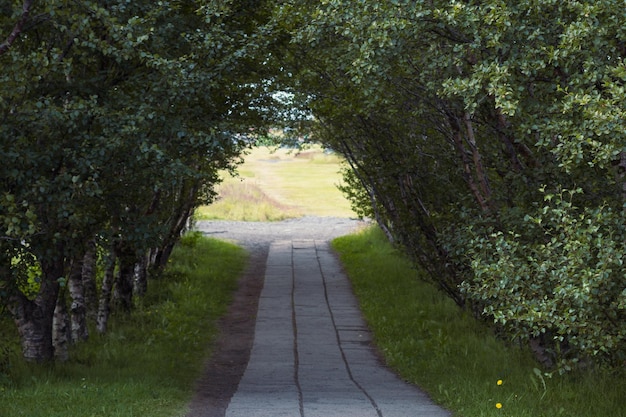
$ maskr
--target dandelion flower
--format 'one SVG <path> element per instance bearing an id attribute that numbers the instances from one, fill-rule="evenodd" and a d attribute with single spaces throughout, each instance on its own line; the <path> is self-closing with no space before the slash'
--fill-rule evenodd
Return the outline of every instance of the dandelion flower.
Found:
<path id="1" fill-rule="evenodd" d="M 502 408 L 502 404 L 500 403 L 496 403 L 496 405 L 495 405 L 497 409 L 501 409 Z"/>
<path id="2" fill-rule="evenodd" d="M 503 381 L 502 380 L 498 380 L 497 383 L 498 387 L 499 386 L 503 384 Z"/>

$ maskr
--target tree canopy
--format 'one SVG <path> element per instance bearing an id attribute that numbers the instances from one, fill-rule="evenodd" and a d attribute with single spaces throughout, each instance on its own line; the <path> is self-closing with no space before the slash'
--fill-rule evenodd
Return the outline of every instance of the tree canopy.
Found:
<path id="1" fill-rule="evenodd" d="M 95 239 L 130 269 L 151 250 L 152 260 L 163 264 L 196 205 L 212 199 L 219 169 L 233 169 L 246 143 L 234 134 L 265 123 L 261 105 L 268 92 L 261 90 L 262 70 L 261 41 L 256 32 L 263 23 L 263 2 L 235 1 L 228 2 L 192 1 L 135 2 L 119 1 L 72 2 L 52 1 L 1 2 L 0 33 L 1 43 L 0 149 L 2 186 L 0 216 L 3 231 L 0 243 L 3 269 L 0 275 L 3 300 L 12 311 L 22 335 L 25 358 L 44 361 L 52 357 L 52 316 L 58 296 L 67 287 L 70 266 L 82 260 L 89 242 Z M 123 305 L 129 309 L 133 277 L 118 277 L 116 282 Z M 34 280 L 27 273 L 34 264 L 42 271 Z"/>
<path id="2" fill-rule="evenodd" d="M 319 139 L 347 157 L 346 190 L 358 211 L 375 219 L 456 302 L 490 318 L 509 337 L 532 342 L 541 358 L 565 371 L 577 362 L 621 363 L 626 353 L 626 279 L 623 267 L 626 237 L 624 225 L 626 142 L 623 126 L 625 37 L 619 1 L 414 1 L 392 0 L 377 2 L 332 0 L 319 2 L 293 1 L 281 4 L 279 16 L 291 38 L 288 81 L 297 87 L 302 102 L 319 120 Z"/>
<path id="3" fill-rule="evenodd" d="M 141 293 L 141 270 L 164 262 L 195 206 L 211 200 L 219 169 L 233 169 L 251 128 L 259 130 L 274 124 L 302 122 L 314 130 L 316 140 L 346 156 L 345 191 L 359 214 L 370 217 L 458 304 L 491 321 L 504 336 L 532 345 L 539 358 L 563 371 L 579 363 L 619 364 L 626 358 L 626 227 L 625 44 L 622 4 L 616 1 L 494 0 L 482 1 L 334 0 L 94 2 L 32 1 L 0 2 L 0 86 L 0 144 L 2 191 L 0 198 L 0 293 L 22 330 L 25 357 L 36 360 L 48 359 L 53 352 L 51 339 L 52 313 L 66 290 L 74 300 L 79 291 L 68 272 L 86 260 L 94 241 L 107 250 L 110 269 L 102 282 L 101 301 L 107 299 L 109 280 L 122 307 L 130 308 L 134 284 Z M 291 98 L 289 112 L 271 98 L 276 90 Z M 43 334 L 46 343 L 30 347 L 29 341 Z"/>

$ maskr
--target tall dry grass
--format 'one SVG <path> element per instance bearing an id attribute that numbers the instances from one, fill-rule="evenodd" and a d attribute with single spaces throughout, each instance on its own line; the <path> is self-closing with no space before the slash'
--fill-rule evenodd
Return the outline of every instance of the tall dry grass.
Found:
<path id="1" fill-rule="evenodd" d="M 337 187 L 343 181 L 340 172 L 343 161 L 339 156 L 329 153 L 318 147 L 314 147 L 301 152 L 285 149 L 274 150 L 266 147 L 260 147 L 252 150 L 238 170 L 239 177 L 234 178 L 224 172 L 223 182 L 217 189 L 219 194 L 217 200 L 209 206 L 200 207 L 195 215 L 199 219 L 213 219 L 255 221 L 272 221 L 304 216 L 321 216 L 350 217 L 354 216 L 349 203 Z"/>
<path id="2" fill-rule="evenodd" d="M 211 220 L 261 221 L 279 221 L 289 218 L 300 217 L 303 213 L 298 208 L 280 202 L 264 193 L 262 189 L 251 181 L 246 179 L 239 181 L 235 180 L 228 181 L 219 187 L 219 195 L 216 201 L 210 206 L 203 206 L 198 209 L 196 213 L 198 219 Z"/>

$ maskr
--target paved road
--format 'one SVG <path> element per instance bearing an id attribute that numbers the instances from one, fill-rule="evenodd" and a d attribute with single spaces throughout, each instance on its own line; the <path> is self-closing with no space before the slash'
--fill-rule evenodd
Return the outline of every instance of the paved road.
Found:
<path id="1" fill-rule="evenodd" d="M 426 395 L 414 387 L 404 383 L 379 363 L 370 345 L 371 336 L 367 330 L 348 282 L 326 241 L 316 240 L 279 240 L 271 244 L 267 261 L 264 285 L 259 302 L 254 342 L 249 363 L 237 390 L 226 411 L 226 417 L 422 417 L 451 416 L 448 412 L 433 404 Z"/>

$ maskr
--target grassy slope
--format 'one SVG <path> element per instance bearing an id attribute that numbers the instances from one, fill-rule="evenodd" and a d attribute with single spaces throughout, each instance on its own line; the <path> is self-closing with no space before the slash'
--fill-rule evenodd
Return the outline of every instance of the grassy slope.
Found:
<path id="1" fill-rule="evenodd" d="M 216 219 L 258 221 L 278 220 L 306 215 L 348 217 L 354 216 L 349 203 L 336 187 L 341 181 L 340 169 L 341 161 L 337 156 L 324 154 L 318 147 L 298 153 L 289 150 L 281 149 L 274 151 L 263 146 L 252 150 L 239 170 L 240 178 L 232 178 L 226 174 L 223 184 L 218 188 L 219 198 L 213 205 L 199 208 L 196 215 L 201 219 Z"/>
<path id="2" fill-rule="evenodd" d="M 390 366 L 406 379 L 426 389 L 435 400 L 455 412 L 456 416 L 475 417 L 481 416 L 550 417 L 556 416 L 595 417 L 604 416 L 619 417 L 626 416 L 626 397 L 623 390 L 626 385 L 626 372 L 611 375 L 602 371 L 591 371 L 548 378 L 528 354 L 495 338 L 488 329 L 471 318 L 432 286 L 420 279 L 420 272 L 414 269 L 407 260 L 391 248 L 377 229 L 371 229 L 361 234 L 337 239 L 333 243 L 351 279 L 365 316 L 375 335 L 376 342 Z"/>
<path id="3" fill-rule="evenodd" d="M 184 416 L 194 383 L 208 354 L 207 348 L 215 334 L 215 321 L 225 311 L 244 265 L 246 256 L 243 250 L 227 243 L 201 238 L 192 245 L 177 247 L 165 277 L 150 282 L 149 295 L 133 313 L 132 318 L 114 317 L 108 334 L 104 336 L 93 335 L 89 341 L 76 347 L 70 362 L 49 367 L 29 365 L 22 363 L 17 352 L 10 354 L 12 365 L 9 375 L 0 376 L 0 417 L 24 416 L 35 417 L 139 416 L 160 417 Z M 12 326 L 5 322 L 1 326 Z"/>

